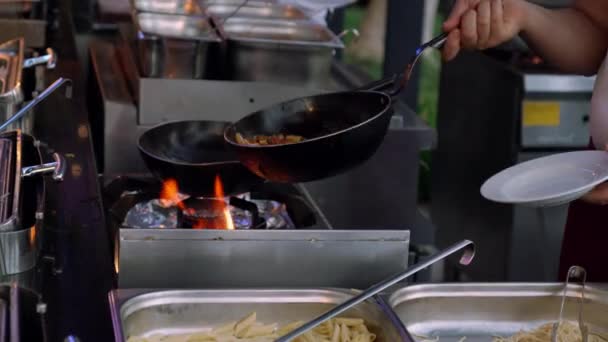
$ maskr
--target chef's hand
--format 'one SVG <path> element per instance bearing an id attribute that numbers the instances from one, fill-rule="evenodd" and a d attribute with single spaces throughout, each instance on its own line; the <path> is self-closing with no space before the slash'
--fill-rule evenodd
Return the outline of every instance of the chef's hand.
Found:
<path id="1" fill-rule="evenodd" d="M 443 25 L 444 32 L 450 32 L 442 53 L 446 61 L 455 58 L 461 49 L 485 49 L 493 47 L 508 41 L 517 35 L 523 29 L 527 5 L 525 0 L 457 0 L 449 17 Z"/>
<path id="2" fill-rule="evenodd" d="M 599 205 L 608 205 L 608 183 L 602 183 L 591 191 L 581 198 L 582 201 L 592 204 Z"/>

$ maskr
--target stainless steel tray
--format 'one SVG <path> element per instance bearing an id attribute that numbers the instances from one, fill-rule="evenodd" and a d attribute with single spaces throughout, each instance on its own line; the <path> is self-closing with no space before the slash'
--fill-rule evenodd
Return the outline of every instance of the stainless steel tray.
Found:
<path id="1" fill-rule="evenodd" d="M 197 79 L 209 76 L 209 71 L 215 69 L 211 65 L 216 60 L 221 40 L 211 23 L 211 19 L 203 16 L 196 16 L 174 15 L 140 12 L 133 15 L 135 25 L 137 32 L 134 38 L 138 48 L 137 52 L 141 76 L 147 77 Z"/>
<path id="2" fill-rule="evenodd" d="M 296 45 L 307 46 L 323 47 L 335 49 L 344 47 L 343 43 L 333 32 L 323 25 L 318 24 L 311 22 L 301 22 L 285 20 L 274 20 L 247 18 L 231 18 L 223 24 L 223 29 L 229 39 L 241 42 Z"/>
<path id="3" fill-rule="evenodd" d="M 193 0 L 132 0 L 133 7 L 138 11 L 146 12 L 185 15 L 199 15 L 203 13 L 197 1 Z"/>
<path id="4" fill-rule="evenodd" d="M 312 319 L 332 307 L 348 299 L 351 295 L 348 291 L 335 289 L 312 289 L 292 290 L 288 289 L 256 290 L 186 290 L 161 291 L 147 290 L 113 290 L 109 295 L 116 341 L 122 341 L 131 336 L 150 336 L 156 334 L 177 334 L 203 331 L 241 318 L 253 311 L 257 312 L 259 322 L 285 324 L 295 321 Z M 404 328 L 388 307 L 378 301 L 367 301 L 345 313 L 343 316 L 363 318 L 368 326 L 378 337 L 377 342 L 410 341 Z"/>
<path id="5" fill-rule="evenodd" d="M 324 89 L 329 84 L 331 65 L 335 50 L 343 48 L 342 41 L 325 26 L 305 21 L 276 20 L 237 18 L 230 18 L 224 23 L 223 28 L 228 40 L 228 55 L 227 62 L 232 73 L 232 79 L 242 81 L 270 82 L 282 84 L 289 84 Z"/>
<path id="6" fill-rule="evenodd" d="M 140 32 L 146 35 L 156 36 L 160 38 L 170 38 L 201 41 L 211 41 L 218 42 L 221 40 L 215 31 L 209 19 L 210 18 L 191 16 L 141 12 L 134 15 L 137 28 Z"/>
<path id="7" fill-rule="evenodd" d="M 236 18 L 254 18 L 269 19 L 292 20 L 309 20 L 310 18 L 300 9 L 294 6 L 260 2 L 249 2 L 245 5 L 224 3 L 216 3 L 206 5 L 203 10 L 208 14 L 221 18 L 233 17 Z"/>
<path id="8" fill-rule="evenodd" d="M 413 336 L 433 338 L 439 337 L 439 341 L 458 341 L 465 337 L 467 342 L 484 341 L 491 341 L 493 336 L 510 336 L 522 330 L 534 329 L 547 322 L 556 322 L 558 315 L 564 284 L 504 283 L 489 284 L 464 283 L 458 284 L 424 285 L 408 287 L 397 291 L 390 297 L 389 304 Z M 590 285 L 585 290 L 586 303 L 584 307 L 584 315 L 585 321 L 593 331 L 605 334 L 608 332 L 608 288 L 604 285 Z M 564 319 L 576 321 L 580 286 L 571 286 L 568 292 Z"/>

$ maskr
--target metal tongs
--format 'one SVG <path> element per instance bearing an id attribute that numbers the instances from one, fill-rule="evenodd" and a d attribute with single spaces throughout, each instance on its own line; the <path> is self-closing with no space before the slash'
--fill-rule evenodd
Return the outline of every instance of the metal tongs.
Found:
<path id="1" fill-rule="evenodd" d="M 360 303 L 416 273 L 449 256 L 461 250 L 465 250 L 460 260 L 460 264 L 465 265 L 469 265 L 473 260 L 475 253 L 475 247 L 473 241 L 465 240 L 438 253 L 432 257 L 426 260 L 416 264 L 410 267 L 406 270 L 395 275 L 371 287 L 365 291 L 316 318 L 303 325 L 289 333 L 275 340 L 275 342 L 287 342 L 312 329 L 324 322 L 342 313 Z"/>
<path id="2" fill-rule="evenodd" d="M 551 337 L 551 342 L 557 342 L 559 326 L 562 324 L 563 318 L 563 314 L 570 280 L 573 278 L 578 278 L 581 282 L 581 294 L 579 298 L 578 319 L 578 323 L 582 338 L 582 342 L 588 342 L 589 331 L 588 327 L 584 324 L 583 315 L 583 309 L 585 298 L 585 289 L 587 274 L 586 270 L 579 266 L 572 266 L 568 272 L 563 292 L 558 321 L 553 325 Z"/>

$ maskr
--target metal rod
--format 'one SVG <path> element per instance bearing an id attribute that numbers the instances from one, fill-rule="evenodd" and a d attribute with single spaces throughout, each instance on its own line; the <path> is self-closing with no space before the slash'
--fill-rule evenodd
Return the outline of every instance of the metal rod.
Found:
<path id="1" fill-rule="evenodd" d="M 461 265 L 466 265 L 470 264 L 474 257 L 475 253 L 474 243 L 468 240 L 464 240 L 438 253 L 429 259 L 416 264 L 412 266 L 403 272 L 397 274 L 371 287 L 365 291 L 316 318 L 287 334 L 274 341 L 277 342 L 288 342 L 311 329 L 328 320 L 338 315 L 373 296 L 405 279 L 414 274 L 451 255 L 459 251 L 465 249 L 460 261 Z"/>
<path id="2" fill-rule="evenodd" d="M 52 84 L 36 97 L 22 108 L 18 112 L 12 116 L 5 122 L 0 126 L 0 132 L 5 130 L 12 124 L 20 119 L 27 114 L 37 105 L 44 100 L 55 91 L 60 88 L 63 84 L 67 83 L 71 84 L 71 80 L 62 78 L 59 78 Z M 68 89 L 68 94 L 70 94 L 69 91 Z"/>
<path id="3" fill-rule="evenodd" d="M 56 65 L 56 54 L 53 49 L 49 48 L 48 47 L 46 51 L 46 55 L 25 59 L 23 63 L 23 68 L 29 68 L 36 65 L 43 64 L 47 64 L 47 68 L 49 69 L 53 69 Z"/>
<path id="4" fill-rule="evenodd" d="M 56 181 L 61 181 L 63 180 L 66 168 L 65 161 L 63 157 L 57 153 L 53 153 L 54 162 L 47 163 L 33 166 L 23 167 L 21 173 L 21 177 L 28 177 L 38 175 L 44 175 L 49 173 L 53 173 L 52 178 Z"/>

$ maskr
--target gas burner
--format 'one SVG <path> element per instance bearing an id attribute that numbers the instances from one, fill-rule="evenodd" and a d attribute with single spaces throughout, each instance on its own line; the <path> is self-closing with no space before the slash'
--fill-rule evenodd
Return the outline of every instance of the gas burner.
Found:
<path id="1" fill-rule="evenodd" d="M 140 229 L 235 229 L 239 230 L 250 229 L 295 229 L 296 227 L 289 215 L 286 205 L 272 200 L 251 199 L 251 194 L 244 194 L 239 196 L 222 199 L 208 198 L 189 198 L 174 205 L 167 206 L 162 199 L 147 200 L 135 204 L 127 213 L 123 223 L 124 227 Z"/>
<path id="2" fill-rule="evenodd" d="M 105 187 L 104 200 L 113 227 L 127 229 L 215 229 L 256 230 L 301 229 L 317 227 L 317 218 L 314 210 L 294 186 L 290 185 L 266 183 L 252 188 L 250 192 L 233 196 L 216 196 L 212 198 L 195 197 L 180 193 L 176 183 L 161 183 L 150 177 L 119 177 Z M 228 215 L 231 219 L 231 225 L 225 223 Z"/>

